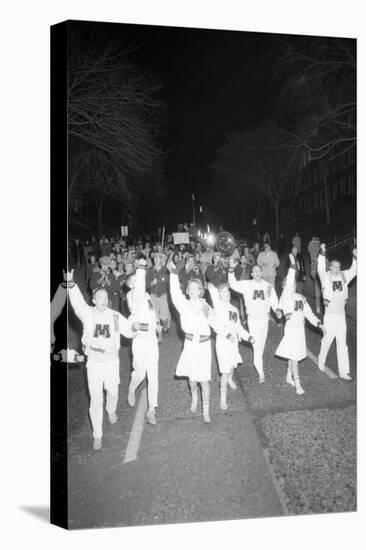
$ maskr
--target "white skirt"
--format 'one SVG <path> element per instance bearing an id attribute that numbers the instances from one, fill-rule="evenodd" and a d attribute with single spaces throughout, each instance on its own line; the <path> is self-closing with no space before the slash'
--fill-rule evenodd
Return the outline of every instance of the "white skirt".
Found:
<path id="1" fill-rule="evenodd" d="M 176 372 L 176 376 L 187 377 L 192 381 L 201 382 L 211 380 L 211 361 L 212 357 L 211 348 L 211 342 L 209 338 L 206 342 L 194 342 L 185 338 L 183 349 L 177 365 Z"/>
<path id="2" fill-rule="evenodd" d="M 305 333 L 305 326 L 295 328 L 286 326 L 288 325 L 286 323 L 284 331 L 284 335 L 275 353 L 275 355 L 285 358 L 297 361 L 301 361 L 307 357 Z"/>
<path id="3" fill-rule="evenodd" d="M 232 369 L 236 367 L 238 363 L 242 363 L 242 358 L 240 354 L 238 349 L 238 345 L 237 341 L 231 343 L 227 338 L 217 335 L 216 340 L 216 350 L 219 368 L 220 373 L 230 373 Z"/>

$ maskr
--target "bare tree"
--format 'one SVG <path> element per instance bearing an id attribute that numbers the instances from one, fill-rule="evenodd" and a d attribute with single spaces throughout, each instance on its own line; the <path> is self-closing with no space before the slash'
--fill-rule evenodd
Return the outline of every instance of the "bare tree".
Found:
<path id="1" fill-rule="evenodd" d="M 280 234 L 280 205 L 284 189 L 290 182 L 292 177 L 295 182 L 299 164 L 298 151 L 286 146 L 286 136 L 278 127 L 274 121 L 267 121 L 266 123 L 247 133 L 234 132 L 229 135 L 217 153 L 213 167 L 216 177 L 220 178 L 225 182 L 225 186 L 230 186 L 238 194 L 243 197 L 254 189 L 270 203 L 274 209 L 276 240 Z"/>
<path id="2" fill-rule="evenodd" d="M 80 29 L 76 28 L 70 35 L 68 67 L 68 125 L 70 158 L 69 173 L 69 197 L 72 198 L 74 192 L 93 198 L 97 211 L 99 232 L 102 226 L 104 200 L 107 196 L 114 197 L 125 203 L 126 207 L 133 210 L 134 204 L 133 197 L 135 192 L 131 188 L 134 175 L 153 173 L 161 160 L 162 152 L 157 142 L 163 121 L 163 105 L 157 94 L 162 86 L 160 81 L 137 67 L 130 60 L 133 52 L 126 47 L 106 41 L 93 30 L 81 39 Z"/>
<path id="3" fill-rule="evenodd" d="M 290 43 L 277 64 L 277 74 L 284 79 L 282 88 L 279 98 L 279 106 L 286 109 L 293 132 L 303 147 L 309 151 L 312 159 L 317 159 L 327 156 L 331 157 L 343 154 L 356 144 L 356 48 L 354 40 L 346 39 L 317 38 L 311 41 L 303 39 Z"/>
<path id="4" fill-rule="evenodd" d="M 279 108 L 285 121 L 284 127 L 288 135 L 288 145 L 298 150 L 298 154 L 306 155 L 310 161 L 320 160 L 323 187 L 326 219 L 327 226 L 331 223 L 330 203 L 327 183 L 329 164 L 337 157 L 345 154 L 351 149 L 356 147 L 356 40 L 346 39 L 322 38 L 307 39 L 297 38 L 288 43 L 285 51 L 280 57 L 276 66 L 277 74 L 284 82 L 279 98 Z"/>

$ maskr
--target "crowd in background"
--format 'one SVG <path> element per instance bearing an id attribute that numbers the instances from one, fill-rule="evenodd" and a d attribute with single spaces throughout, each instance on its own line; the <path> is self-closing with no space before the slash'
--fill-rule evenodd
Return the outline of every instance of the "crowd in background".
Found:
<path id="1" fill-rule="evenodd" d="M 167 235 L 165 240 L 145 240 L 128 237 L 103 237 L 98 241 L 94 236 L 88 241 L 82 242 L 77 240 L 74 249 L 74 263 L 78 268 L 84 263 L 85 287 L 90 294 L 98 287 L 106 288 L 108 292 L 110 307 L 127 315 L 128 311 L 126 296 L 129 289 L 127 285 L 128 277 L 135 271 L 138 260 L 143 255 L 147 261 L 147 273 L 146 286 L 156 305 L 161 297 L 169 294 L 169 279 L 166 265 L 169 258 L 176 264 L 182 291 L 185 292 L 189 279 L 200 279 L 206 289 L 209 282 L 217 287 L 228 280 L 229 259 L 218 251 L 204 239 L 191 237 L 189 244 L 174 244 L 172 235 Z M 281 248 L 287 248 L 287 252 L 294 246 L 296 250 L 298 289 L 302 293 L 302 285 L 309 274 L 312 279 L 316 310 L 320 314 L 321 300 L 321 289 L 317 274 L 317 260 L 321 240 L 315 235 L 305 248 L 297 232 L 285 245 L 283 235 L 276 248 L 272 250 L 270 234 L 266 233 L 250 240 L 239 239 L 234 253 L 238 262 L 235 269 L 236 280 L 250 279 L 252 267 L 256 264 L 261 267 L 263 279 L 269 282 L 280 291 L 282 278 L 287 271 L 288 265 L 281 265 L 280 254 L 286 251 Z M 244 307 L 236 296 L 242 316 L 244 321 Z M 306 265 L 311 266 L 307 274 Z M 307 262 L 304 261 L 307 253 Z"/>

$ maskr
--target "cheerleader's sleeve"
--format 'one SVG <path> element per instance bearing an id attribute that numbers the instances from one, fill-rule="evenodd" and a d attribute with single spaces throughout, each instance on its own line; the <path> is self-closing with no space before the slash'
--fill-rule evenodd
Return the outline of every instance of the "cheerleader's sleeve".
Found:
<path id="1" fill-rule="evenodd" d="M 324 253 L 320 252 L 320 253 L 318 257 L 317 271 L 321 282 L 321 286 L 324 287 L 325 285 L 326 265 L 326 257 Z"/>
<path id="2" fill-rule="evenodd" d="M 216 308 L 219 301 L 220 300 L 219 295 L 218 289 L 210 282 L 208 284 L 208 288 L 212 301 L 214 309 Z"/>
<path id="3" fill-rule="evenodd" d="M 307 320 L 314 326 L 318 327 L 321 323 L 321 322 L 315 315 L 311 309 L 307 301 L 305 301 L 304 304 L 304 315 Z"/>
<path id="4" fill-rule="evenodd" d="M 181 290 L 179 280 L 178 274 L 172 272 L 170 275 L 170 292 L 173 303 L 179 313 L 186 307 L 186 299 Z"/>

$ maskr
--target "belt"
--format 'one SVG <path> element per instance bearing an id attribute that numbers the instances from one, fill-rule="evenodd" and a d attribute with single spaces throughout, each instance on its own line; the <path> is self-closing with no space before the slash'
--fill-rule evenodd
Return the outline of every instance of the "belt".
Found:
<path id="1" fill-rule="evenodd" d="M 210 336 L 206 335 L 200 335 L 199 338 L 199 342 L 202 343 L 208 341 L 210 338 Z M 194 336 L 194 335 L 189 333 L 185 333 L 185 338 L 188 340 L 192 341 Z"/>
<path id="2" fill-rule="evenodd" d="M 90 345 L 90 350 L 101 353 L 105 353 L 107 351 L 101 348 L 95 348 L 91 346 Z"/>
<path id="3" fill-rule="evenodd" d="M 148 332 L 149 326 L 149 324 L 147 323 L 140 323 L 140 325 L 139 330 L 141 331 Z"/>

